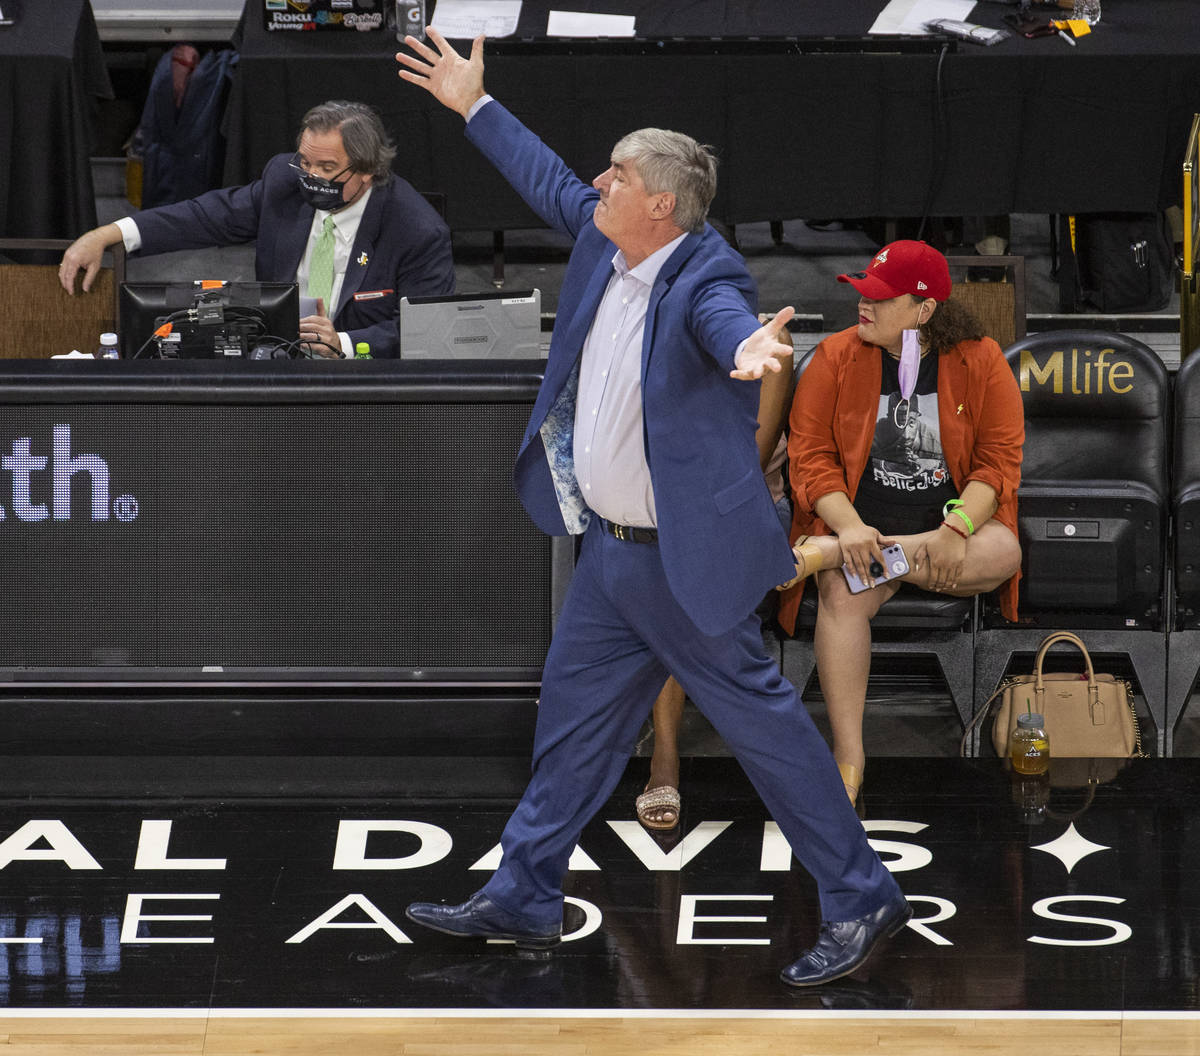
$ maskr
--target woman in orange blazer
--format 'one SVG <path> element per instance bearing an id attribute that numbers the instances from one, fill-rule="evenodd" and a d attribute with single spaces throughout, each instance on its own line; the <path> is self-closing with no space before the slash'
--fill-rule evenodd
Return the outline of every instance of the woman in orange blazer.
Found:
<path id="1" fill-rule="evenodd" d="M 817 572 L 818 606 L 814 643 L 819 678 L 832 729 L 835 756 L 851 801 L 857 798 L 865 762 L 862 725 L 870 663 L 871 620 L 904 581 L 925 590 L 966 597 L 1001 587 L 1002 612 L 1014 620 L 1021 555 L 1016 532 L 1016 500 L 1024 435 L 1022 403 L 1017 384 L 1000 349 L 965 308 L 947 301 L 952 287 L 945 258 L 925 243 L 905 240 L 883 247 L 864 272 L 838 277 L 860 291 L 858 324 L 823 341 L 797 384 L 790 417 L 789 464 L 794 506 L 792 537 L 801 558 L 800 576 Z M 791 588 L 780 605 L 779 622 L 792 634 L 803 582 Z M 884 547 L 899 543 L 910 567 L 903 575 L 886 579 Z M 842 563 L 869 588 L 852 594 Z M 905 330 L 914 331 L 904 358 Z"/>

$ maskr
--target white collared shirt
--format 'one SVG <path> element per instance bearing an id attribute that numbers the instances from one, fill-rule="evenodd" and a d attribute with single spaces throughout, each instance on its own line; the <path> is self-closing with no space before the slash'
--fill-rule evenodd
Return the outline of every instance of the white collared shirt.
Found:
<path id="1" fill-rule="evenodd" d="M 686 236 L 682 233 L 630 270 L 620 249 L 612 258 L 613 272 L 583 346 L 573 438 L 575 472 L 586 504 L 603 518 L 626 526 L 655 527 L 657 523 L 652 484 L 644 447 L 641 378 L 643 336 L 650 295 L 659 272 Z"/>

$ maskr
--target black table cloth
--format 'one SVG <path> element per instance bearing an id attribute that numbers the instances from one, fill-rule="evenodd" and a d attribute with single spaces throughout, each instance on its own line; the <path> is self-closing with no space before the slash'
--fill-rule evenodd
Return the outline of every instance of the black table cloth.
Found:
<path id="1" fill-rule="evenodd" d="M 904 216 L 1158 209 L 1179 198 L 1179 165 L 1192 114 L 1200 109 L 1200 10 L 1194 0 L 1105 0 L 1103 21 L 1073 48 L 1057 37 L 1013 38 L 993 48 L 953 42 L 943 55 L 935 43 L 907 42 L 914 52 L 865 36 L 883 4 L 878 0 L 574 0 L 569 4 L 525 0 L 516 36 L 488 43 L 486 86 L 585 177 L 603 170 L 611 144 L 632 128 L 650 124 L 677 128 L 715 146 L 721 158 L 720 187 L 713 214 L 731 222 L 794 217 Z M 244 182 L 271 154 L 291 147 L 303 111 L 325 98 L 354 97 L 377 105 L 401 146 L 396 168 L 420 188 L 446 192 L 449 223 L 460 229 L 528 226 L 533 216 L 461 136 L 461 120 L 397 77 L 391 32 L 265 33 L 257 5 L 250 3 L 241 42 L 241 58 L 227 116 L 227 182 Z M 545 14 L 552 7 L 636 15 L 639 41 L 546 41 Z M 971 18 L 998 28 L 1007 5 L 980 2 Z"/>
<path id="2" fill-rule="evenodd" d="M 113 94 L 89 0 L 26 0 L 14 25 L 0 27 L 0 160 L 0 238 L 73 238 L 97 223 L 90 163 L 92 136 L 89 120 L 90 96 L 111 98 Z"/>

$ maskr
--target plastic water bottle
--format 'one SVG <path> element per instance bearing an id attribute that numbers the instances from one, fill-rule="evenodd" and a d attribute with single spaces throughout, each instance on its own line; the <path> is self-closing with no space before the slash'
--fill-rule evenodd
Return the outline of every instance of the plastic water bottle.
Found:
<path id="1" fill-rule="evenodd" d="M 357 342 L 355 346 L 355 354 L 354 358 L 357 360 L 368 360 L 372 358 L 368 342 Z"/>
<path id="2" fill-rule="evenodd" d="M 1089 26 L 1095 26 L 1101 19 L 1101 0 L 1074 0 L 1072 18 L 1085 20 Z"/>
<path id="3" fill-rule="evenodd" d="M 100 334 L 100 341 L 98 350 L 95 354 L 95 358 L 100 359 L 119 359 L 118 336 L 116 333 L 108 332 Z"/>
<path id="4" fill-rule="evenodd" d="M 1013 769 L 1020 774 L 1032 775 L 1046 772 L 1049 768 L 1050 756 L 1049 740 L 1044 727 L 1044 716 L 1038 713 L 1027 713 L 1018 715 L 1017 728 L 1012 732 L 1009 749 Z"/>

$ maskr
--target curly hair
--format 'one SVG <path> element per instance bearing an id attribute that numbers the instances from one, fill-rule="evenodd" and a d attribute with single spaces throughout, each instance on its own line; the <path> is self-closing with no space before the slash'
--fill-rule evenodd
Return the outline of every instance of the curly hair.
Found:
<path id="1" fill-rule="evenodd" d="M 963 341 L 980 339 L 986 335 L 984 326 L 971 311 L 958 302 L 948 300 L 940 303 L 928 321 L 920 325 L 922 343 L 930 350 L 942 354 L 949 351 Z M 910 294 L 915 304 L 921 303 L 925 298 Z"/>

